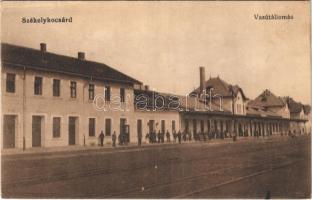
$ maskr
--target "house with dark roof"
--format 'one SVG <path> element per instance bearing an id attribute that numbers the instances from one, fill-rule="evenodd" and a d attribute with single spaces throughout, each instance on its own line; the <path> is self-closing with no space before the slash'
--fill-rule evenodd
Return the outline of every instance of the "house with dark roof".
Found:
<path id="1" fill-rule="evenodd" d="M 304 104 L 303 111 L 304 109 L 304 114 L 305 118 L 307 121 L 305 124 L 306 132 L 309 132 L 309 130 L 311 134 L 312 121 L 311 123 L 312 118 L 311 111 L 311 106 L 306 104 L 305 106 Z"/>
<path id="2" fill-rule="evenodd" d="M 290 122 L 290 126 L 295 130 L 300 133 L 302 132 L 306 132 L 311 131 L 311 106 L 307 105 L 305 105 L 300 102 L 295 101 L 292 97 L 286 96 L 288 97 L 283 97 L 283 98 L 287 103 L 289 106 L 290 114 L 290 118 L 292 119 L 307 120 L 307 122 L 303 125 L 304 124 L 299 124 L 295 122 Z"/>
<path id="3" fill-rule="evenodd" d="M 296 101 L 291 97 L 287 96 L 288 97 L 281 97 L 273 94 L 270 90 L 266 89 L 257 97 L 255 99 L 248 102 L 247 111 L 247 115 L 256 114 L 256 113 L 261 114 L 261 112 L 263 116 L 273 116 L 285 118 L 289 119 L 288 126 L 289 131 L 293 132 L 302 133 L 306 133 L 311 132 L 311 117 L 309 116 L 310 110 L 310 106 L 306 104 L 306 106 L 301 103 Z M 305 123 L 301 123 L 302 120 Z"/>
<path id="4" fill-rule="evenodd" d="M 257 97 L 253 100 L 250 100 L 247 105 L 248 109 L 247 108 L 247 113 L 256 111 L 267 112 L 267 115 L 272 115 L 272 114 L 283 117 L 284 118 L 290 118 L 290 113 L 288 103 L 282 98 L 277 96 L 273 93 L 270 90 L 266 89 Z"/>
<path id="5" fill-rule="evenodd" d="M 219 76 L 215 77 L 210 77 L 207 81 L 205 78 L 205 68 L 200 66 L 200 86 L 191 92 L 189 96 L 196 96 L 202 99 L 209 100 L 205 102 L 212 102 L 215 104 L 221 104 L 222 109 L 229 111 L 237 115 L 246 115 L 246 105 L 248 99 L 240 86 L 230 84 L 220 78 Z"/>
<path id="6" fill-rule="evenodd" d="M 129 124 L 135 124 L 133 117 L 134 112 L 133 93 L 135 85 L 141 85 L 141 82 L 103 63 L 88 60 L 83 52 L 78 52 L 77 58 L 56 54 L 47 50 L 47 44 L 40 43 L 40 48 L 36 49 L 3 43 L 1 47 L 2 71 L 2 81 L 3 125 L 3 148 L 21 148 L 75 145 L 97 145 L 99 132 L 104 131 L 106 142 L 110 142 L 113 131 L 117 134 L 124 133 L 127 141 L 136 141 L 136 135 L 130 133 L 136 132 L 136 127 Z"/>
<path id="7" fill-rule="evenodd" d="M 289 107 L 290 114 L 290 118 L 297 119 L 304 119 L 305 115 L 304 110 L 304 105 L 301 103 L 294 100 L 293 98 L 289 97 L 284 97 L 285 103 L 286 101 Z"/>
<path id="8" fill-rule="evenodd" d="M 309 115 L 311 112 L 311 106 L 306 104 L 306 105 L 303 106 L 304 111 L 305 115 Z"/>
<path id="9" fill-rule="evenodd" d="M 257 134 L 263 136 L 273 134 L 280 132 L 285 132 L 289 126 L 287 120 L 285 120 L 277 113 L 260 106 L 251 108 L 247 108 L 247 103 L 249 100 L 240 86 L 231 84 L 228 83 L 219 77 L 210 77 L 207 81 L 205 78 L 205 68 L 200 66 L 199 87 L 190 92 L 190 96 L 197 99 L 205 105 L 210 104 L 216 105 L 218 109 L 219 113 L 206 111 L 181 112 L 181 127 L 189 127 L 183 124 L 191 124 L 193 131 L 199 130 L 206 131 L 206 129 L 204 128 L 199 129 L 196 124 L 205 124 L 198 127 L 209 127 L 208 131 L 212 130 L 213 131 L 226 136 L 232 136 L 232 134 L 236 134 L 239 136 L 247 136 L 245 135 L 253 136 Z"/>

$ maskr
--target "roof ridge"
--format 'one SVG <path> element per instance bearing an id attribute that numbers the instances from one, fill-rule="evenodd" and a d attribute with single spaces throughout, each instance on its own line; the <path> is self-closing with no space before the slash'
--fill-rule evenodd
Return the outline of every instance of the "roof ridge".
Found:
<path id="1" fill-rule="evenodd" d="M 54 56 L 56 60 L 62 60 L 67 67 L 73 67 L 71 66 L 76 65 L 78 64 L 74 62 L 76 62 L 85 63 L 83 64 L 88 65 L 89 70 L 103 69 L 106 70 L 110 71 L 111 73 L 115 73 L 119 75 L 117 76 L 122 76 L 129 81 L 133 82 L 142 83 L 136 79 L 131 77 L 120 71 L 104 63 L 99 62 L 90 60 L 84 60 L 82 61 L 77 58 L 72 56 L 64 55 L 58 53 L 46 51 L 45 53 L 50 61 L 48 62 L 53 62 L 53 56 Z M 14 44 L 7 43 L 2 41 L 1 46 L 2 51 L 2 55 L 3 57 L 3 53 L 7 50 L 3 50 L 3 48 L 8 50 L 6 51 L 24 51 L 31 54 L 34 54 L 34 56 L 38 56 L 36 55 L 41 52 L 40 49 L 36 49 L 31 47 L 27 47 Z M 7 58 L 2 57 L 3 61 Z M 103 74 L 97 74 L 101 76 L 102 78 Z M 35 65 L 31 67 L 36 67 L 36 65 Z M 38 57 L 34 57 L 36 58 L 35 61 Z M 22 56 L 24 55 L 20 55 L 18 56 Z"/>
<path id="2" fill-rule="evenodd" d="M 228 90 L 230 88 L 228 86 L 232 85 L 228 83 L 223 80 L 218 76 L 217 75 L 216 79 L 219 80 L 224 88 L 224 89 Z"/>

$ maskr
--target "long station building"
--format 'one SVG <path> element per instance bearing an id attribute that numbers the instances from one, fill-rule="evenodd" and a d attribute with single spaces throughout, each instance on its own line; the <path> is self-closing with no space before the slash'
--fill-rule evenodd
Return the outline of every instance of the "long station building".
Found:
<path id="1" fill-rule="evenodd" d="M 192 134 L 217 132 L 224 133 L 225 137 L 231 137 L 236 134 L 239 138 L 258 135 L 263 136 L 275 134 L 311 134 L 311 106 L 297 102 L 291 97 L 278 97 L 266 88 L 257 98 L 251 100 L 245 95 L 243 90 L 240 86 L 230 84 L 218 77 L 211 77 L 206 81 L 204 67 L 199 67 L 199 87 L 185 96 L 164 93 L 151 90 L 141 82 L 105 64 L 87 60 L 84 52 L 78 52 L 77 58 L 57 54 L 47 51 L 47 44 L 41 43 L 38 49 L 29 48 L 6 43 L 1 43 L 1 89 L 2 113 L 1 117 L 2 129 L 2 149 L 13 148 L 51 147 L 73 145 L 98 145 L 98 136 L 102 130 L 105 134 L 105 143 L 111 143 L 112 134 L 126 134 L 129 142 L 136 143 L 138 135 L 143 135 L 143 142 L 148 142 L 144 135 L 154 131 L 168 132 L 172 133 L 180 131 Z"/>

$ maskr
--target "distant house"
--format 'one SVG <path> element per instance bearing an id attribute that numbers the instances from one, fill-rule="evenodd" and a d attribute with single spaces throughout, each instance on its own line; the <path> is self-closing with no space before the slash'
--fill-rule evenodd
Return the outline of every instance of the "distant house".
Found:
<path id="1" fill-rule="evenodd" d="M 305 124 L 307 132 L 308 133 L 312 134 L 311 133 L 311 125 L 312 127 L 311 122 L 312 118 L 311 113 L 311 106 L 309 105 L 304 105 L 304 115 L 306 120 L 308 120 Z"/>
<path id="2" fill-rule="evenodd" d="M 257 97 L 253 100 L 251 100 L 248 102 L 248 106 L 250 109 L 256 109 L 268 112 L 268 115 L 276 113 L 275 114 L 284 118 L 290 118 L 290 112 L 288 107 L 288 103 L 280 97 L 277 96 L 270 91 L 271 90 L 266 89 Z"/>
<path id="3" fill-rule="evenodd" d="M 305 116 L 304 111 L 304 105 L 302 103 L 298 102 L 296 102 L 293 98 L 289 97 L 284 97 L 283 99 L 286 101 L 289 106 L 290 113 L 290 117 L 293 119 L 304 119 Z"/>
<path id="4" fill-rule="evenodd" d="M 311 107 L 308 105 L 304 105 L 300 102 L 295 101 L 292 97 L 284 97 L 283 99 L 288 103 L 290 112 L 290 118 L 293 119 L 298 119 L 303 120 L 301 119 L 309 120 L 304 124 L 295 124 L 294 122 L 290 123 L 292 127 L 298 127 L 296 128 L 292 128 L 298 132 L 311 132 Z"/>
<path id="5" fill-rule="evenodd" d="M 200 98 L 206 98 L 206 102 L 211 102 L 216 105 L 220 105 L 221 109 L 224 110 L 229 111 L 233 114 L 242 115 L 246 115 L 246 106 L 248 98 L 245 95 L 241 87 L 237 85 L 232 85 L 223 80 L 219 77 L 210 77 L 206 82 L 205 77 L 205 71 L 203 67 L 200 67 L 200 86 L 189 94 L 192 96 L 197 96 Z M 202 96 L 205 92 L 206 96 Z"/>
<path id="6" fill-rule="evenodd" d="M 304 114 L 306 119 L 310 119 L 311 117 L 311 106 L 309 105 L 304 105 L 303 110 L 304 108 Z"/>

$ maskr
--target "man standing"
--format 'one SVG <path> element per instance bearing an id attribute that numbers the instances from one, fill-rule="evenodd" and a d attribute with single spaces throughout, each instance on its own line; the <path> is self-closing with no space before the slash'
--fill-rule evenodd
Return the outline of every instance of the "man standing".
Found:
<path id="1" fill-rule="evenodd" d="M 149 143 L 151 143 L 151 137 L 149 133 L 150 132 L 147 132 L 145 138 L 146 142 L 148 139 Z"/>
<path id="2" fill-rule="evenodd" d="M 177 134 L 175 130 L 174 129 L 173 134 L 174 142 L 176 142 Z"/>
<path id="3" fill-rule="evenodd" d="M 138 132 L 138 146 L 141 146 L 142 137 L 142 133 L 140 132 Z"/>
<path id="4" fill-rule="evenodd" d="M 186 131 L 183 131 L 182 135 L 183 133 L 183 140 L 185 143 L 186 139 Z"/>
<path id="5" fill-rule="evenodd" d="M 181 131 L 179 129 L 178 134 L 178 139 L 180 145 L 181 143 Z"/>
<path id="6" fill-rule="evenodd" d="M 165 133 L 163 132 L 161 132 L 161 143 L 164 143 L 165 138 L 164 140 L 165 136 Z"/>
<path id="7" fill-rule="evenodd" d="M 161 133 L 159 129 L 157 136 L 158 142 L 159 144 L 161 141 Z"/>
<path id="8" fill-rule="evenodd" d="M 99 136 L 100 137 L 100 141 L 102 147 L 103 146 L 104 138 L 104 134 L 102 130 Z"/>
<path id="9" fill-rule="evenodd" d="M 112 144 L 113 142 L 112 146 L 115 147 L 116 145 L 116 133 L 114 130 L 112 137 Z"/>
<path id="10" fill-rule="evenodd" d="M 167 142 L 170 142 L 170 134 L 168 130 L 167 130 L 166 134 Z"/>

